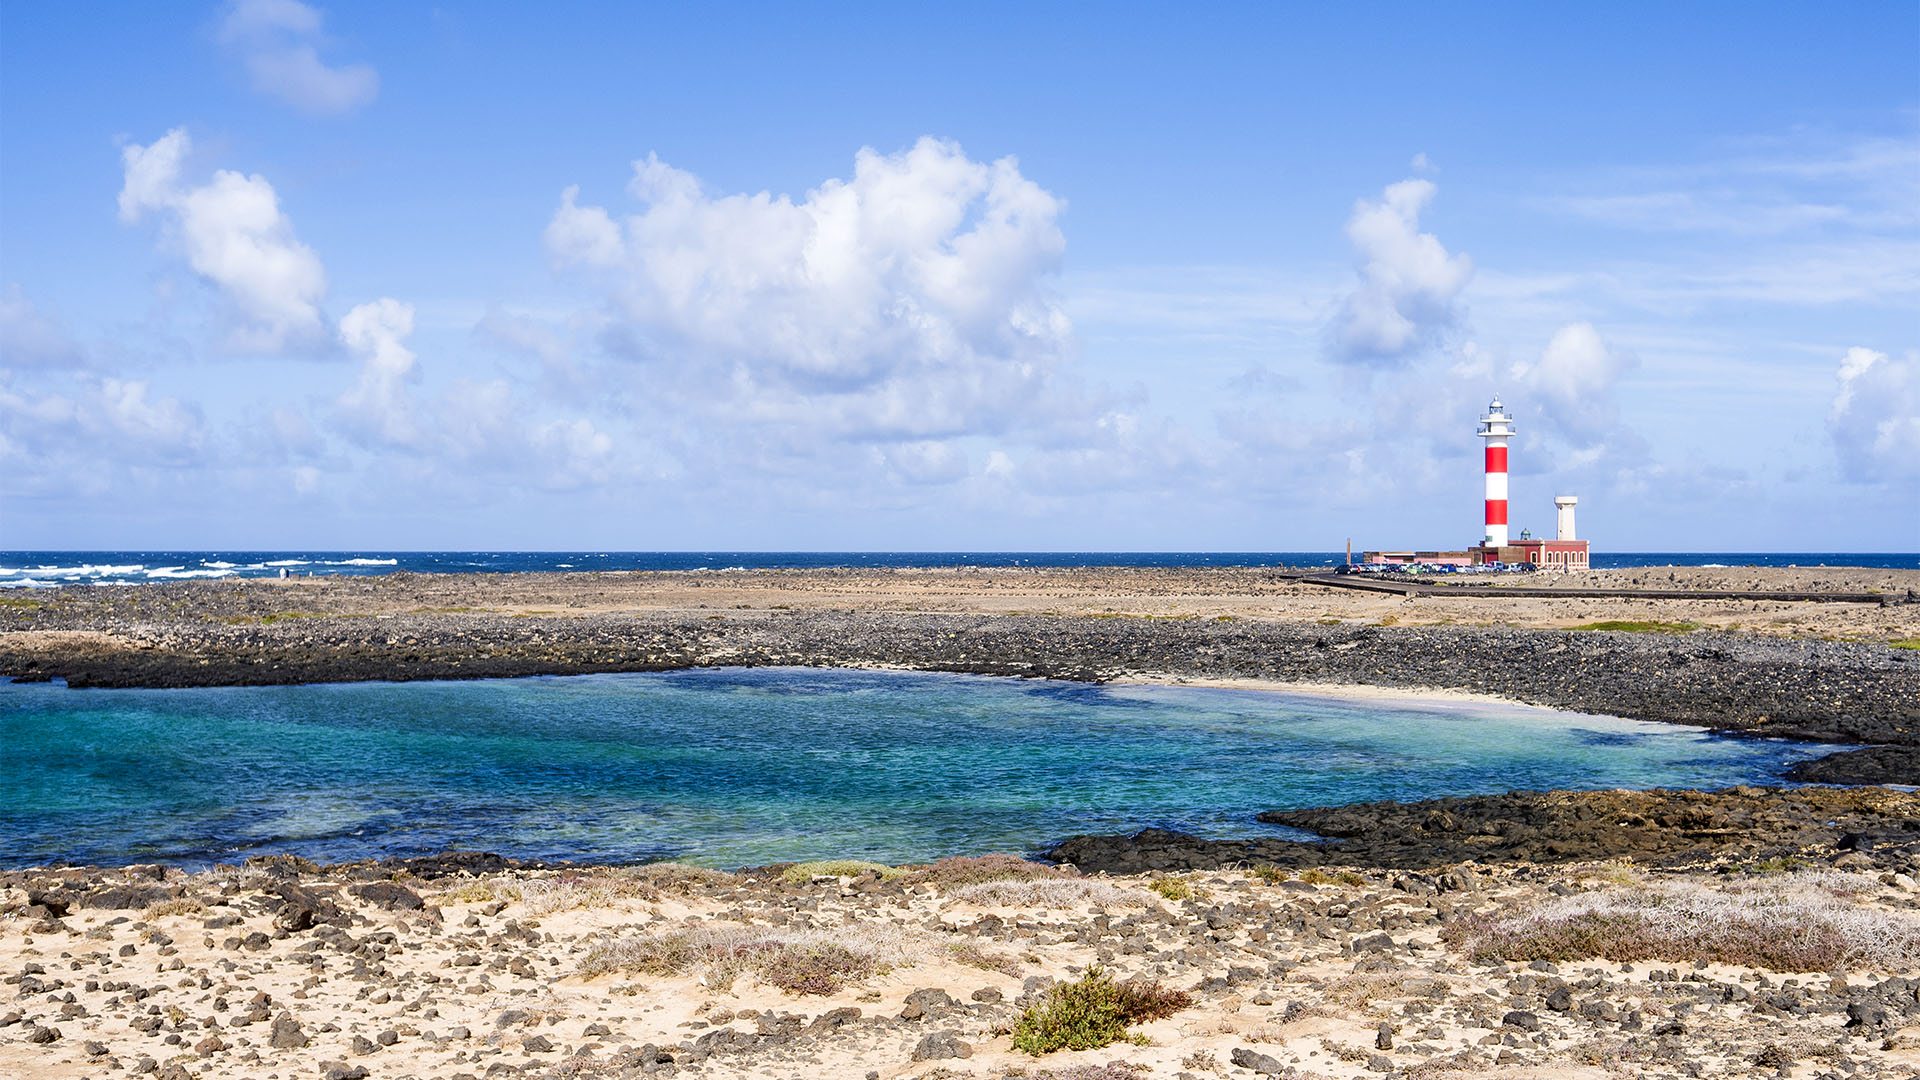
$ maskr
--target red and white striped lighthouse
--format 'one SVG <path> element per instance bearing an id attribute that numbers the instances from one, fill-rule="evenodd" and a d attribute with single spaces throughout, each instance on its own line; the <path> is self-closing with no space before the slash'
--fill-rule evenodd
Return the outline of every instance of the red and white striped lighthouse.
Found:
<path id="1" fill-rule="evenodd" d="M 1485 531 L 1484 546 L 1494 548 L 1508 546 L 1508 470 L 1507 453 L 1508 439 L 1515 431 L 1497 396 L 1490 404 L 1488 413 L 1481 418 L 1478 436 L 1486 440 L 1485 459 Z"/>

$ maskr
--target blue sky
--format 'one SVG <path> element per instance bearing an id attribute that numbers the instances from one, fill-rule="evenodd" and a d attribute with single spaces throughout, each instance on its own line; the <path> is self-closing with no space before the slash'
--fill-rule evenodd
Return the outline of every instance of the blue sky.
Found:
<path id="1" fill-rule="evenodd" d="M 878 6 L 386 5 L 255 0 L 234 5 L 10 5 L 0 13 L 0 547 L 183 547 L 1292 550 L 1472 543 L 1480 532 L 1477 415 L 1497 392 L 1517 415 L 1513 522 L 1548 530 L 1554 494 L 1579 494 L 1582 533 L 1612 550 L 1920 550 L 1920 11 L 1913 4 L 1211 6 Z"/>

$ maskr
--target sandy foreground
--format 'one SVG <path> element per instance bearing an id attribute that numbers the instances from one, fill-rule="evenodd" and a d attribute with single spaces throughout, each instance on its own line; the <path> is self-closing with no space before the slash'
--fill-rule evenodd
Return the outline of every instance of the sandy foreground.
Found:
<path id="1" fill-rule="evenodd" d="M 371 868 L 325 874 L 261 864 L 188 876 L 159 870 L 10 876 L 0 923 L 0 1076 L 376 1077 L 635 1076 L 922 1078 L 1358 1077 L 1911 1076 L 1920 1066 L 1913 961 L 1920 948 L 1920 888 L 1855 852 L 1833 869 L 1649 875 L 1618 864 L 1255 875 L 1239 870 L 1110 878 L 1069 876 L 981 883 L 963 861 L 885 881 L 875 872 L 727 875 L 670 868 L 469 873 L 425 879 Z M 1442 929 L 1569 904 L 1698 893 L 1725 907 L 1754 898 L 1802 907 L 1872 943 L 1849 963 L 1783 970 L 1724 962 L 1571 960 L 1523 963 L 1473 958 Z M 1191 1005 L 1131 1027 L 1131 1041 L 1033 1056 L 1011 1045 L 1023 1011 L 1092 968 L 1187 991 Z M 714 962 L 716 942 L 735 952 L 840 946 L 871 961 L 836 984 L 784 990 L 794 971 Z M 705 956 L 664 964 L 671 942 Z M 1730 938 L 1781 932 L 1755 924 Z"/>

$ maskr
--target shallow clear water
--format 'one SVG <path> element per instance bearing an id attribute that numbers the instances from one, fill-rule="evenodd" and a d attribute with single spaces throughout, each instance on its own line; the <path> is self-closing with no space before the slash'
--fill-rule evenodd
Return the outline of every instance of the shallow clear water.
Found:
<path id="1" fill-rule="evenodd" d="M 839 855 L 897 862 L 995 850 L 1030 851 L 1072 834 L 1166 826 L 1218 837 L 1286 833 L 1252 820 L 1259 810 L 1526 789 L 1711 786 L 1775 779 L 1787 763 L 1836 748 L 1715 737 L 1695 729 L 1502 705 L 1387 701 L 1202 688 L 1076 684 L 920 673 L 806 669 L 706 669 L 683 672 L 457 682 L 160 690 L 71 690 L 55 684 L 0 685 L 0 866 L 157 860 L 199 864 L 283 851 L 325 860 L 477 849 L 524 857 L 617 861 L 671 858 L 727 867 Z"/>

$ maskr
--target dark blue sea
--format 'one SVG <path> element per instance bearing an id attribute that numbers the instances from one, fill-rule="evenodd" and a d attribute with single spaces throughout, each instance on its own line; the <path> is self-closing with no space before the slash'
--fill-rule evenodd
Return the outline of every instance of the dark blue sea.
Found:
<path id="1" fill-rule="evenodd" d="M 1342 552 L 754 552 L 725 551 L 649 552 L 259 551 L 0 551 L 0 587 L 46 587 L 77 583 L 118 584 L 173 580 L 294 575 L 360 575 L 405 572 L 431 573 L 581 571 L 855 568 L 1132 566 L 1137 567 L 1330 567 L 1345 560 Z M 1848 566 L 1920 569 L 1920 553 L 1754 553 L 1598 552 L 1591 557 L 1594 568 L 1649 566 Z"/>

